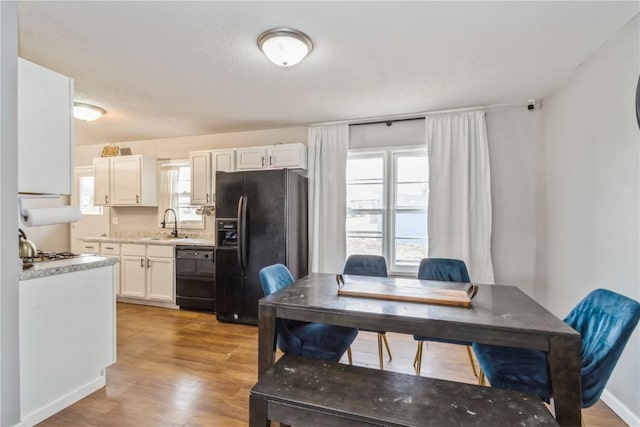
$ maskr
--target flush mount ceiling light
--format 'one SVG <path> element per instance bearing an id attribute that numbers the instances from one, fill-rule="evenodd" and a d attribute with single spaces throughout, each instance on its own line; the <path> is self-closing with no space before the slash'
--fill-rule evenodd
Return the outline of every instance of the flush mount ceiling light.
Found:
<path id="1" fill-rule="evenodd" d="M 91 121 L 95 120 L 99 118 L 106 113 L 106 110 L 96 106 L 84 103 L 74 102 L 74 117 L 81 120 L 86 121 Z"/>
<path id="2" fill-rule="evenodd" d="M 307 56 L 311 51 L 313 47 L 312 43 L 309 37 L 303 33 L 297 30 L 288 28 L 276 28 L 263 32 L 257 39 L 258 46 L 273 63 L 279 66 L 287 67 L 295 65 Z"/>

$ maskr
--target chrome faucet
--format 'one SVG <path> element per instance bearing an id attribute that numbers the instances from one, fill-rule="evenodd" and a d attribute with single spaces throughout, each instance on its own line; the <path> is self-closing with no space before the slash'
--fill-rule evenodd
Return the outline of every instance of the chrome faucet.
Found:
<path id="1" fill-rule="evenodd" d="M 169 211 L 173 212 L 174 218 L 174 229 L 171 233 L 171 235 L 175 238 L 179 237 L 178 236 L 177 223 L 177 216 L 175 210 L 171 208 L 169 208 L 164 211 L 163 217 L 163 221 L 161 222 L 162 228 L 166 228 L 166 215 Z"/>

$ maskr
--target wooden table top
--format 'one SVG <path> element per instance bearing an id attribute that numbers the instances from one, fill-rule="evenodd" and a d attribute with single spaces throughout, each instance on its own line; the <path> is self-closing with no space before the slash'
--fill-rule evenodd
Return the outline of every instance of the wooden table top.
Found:
<path id="1" fill-rule="evenodd" d="M 291 286 L 262 299 L 261 304 L 274 304 L 278 317 L 306 320 L 309 312 L 315 312 L 313 321 L 319 321 L 317 317 L 327 316 L 326 322 L 348 326 L 363 327 L 374 323 L 383 330 L 395 332 L 414 333 L 423 325 L 425 335 L 447 338 L 446 328 L 455 328 L 456 339 L 468 339 L 474 342 L 484 342 L 478 336 L 478 329 L 542 336 L 579 336 L 578 333 L 515 286 L 493 285 L 478 285 L 478 291 L 470 308 L 421 303 L 346 296 L 339 296 L 335 275 L 329 274 L 313 273 L 298 280 Z M 358 281 L 367 281 L 400 287 L 421 285 L 427 287 L 464 290 L 469 284 L 419 280 L 415 279 L 358 276 Z M 521 344 L 514 342 L 509 343 L 518 347 L 548 350 L 548 344 L 527 343 L 525 339 Z M 470 330 L 469 334 L 464 333 L 465 326 Z M 491 339 L 487 343 L 498 343 Z"/>

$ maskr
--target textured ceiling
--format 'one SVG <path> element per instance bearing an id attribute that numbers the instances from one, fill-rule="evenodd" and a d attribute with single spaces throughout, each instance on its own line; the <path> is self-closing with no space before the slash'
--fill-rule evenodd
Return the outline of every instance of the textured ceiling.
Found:
<path id="1" fill-rule="evenodd" d="M 18 2 L 20 56 L 75 79 L 75 100 L 105 107 L 108 114 L 96 122 L 75 122 L 76 144 L 90 144 L 294 126 L 312 123 L 500 103 L 520 102 L 543 97 L 564 81 L 582 62 L 640 10 L 638 2 L 196 2 Z M 310 35 L 315 49 L 300 65 L 283 70 L 270 63 L 257 47 L 255 38 L 266 29 L 284 26 L 293 27 Z"/>

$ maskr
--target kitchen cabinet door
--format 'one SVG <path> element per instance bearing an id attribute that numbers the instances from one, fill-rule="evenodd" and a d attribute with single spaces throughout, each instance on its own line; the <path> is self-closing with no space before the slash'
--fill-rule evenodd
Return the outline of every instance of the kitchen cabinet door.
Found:
<path id="1" fill-rule="evenodd" d="M 211 152 L 212 167 L 210 179 L 212 196 L 210 200 L 211 204 L 215 202 L 216 174 L 217 171 L 228 172 L 232 172 L 236 170 L 236 150 L 216 150 Z"/>
<path id="2" fill-rule="evenodd" d="M 138 156 L 125 156 L 111 160 L 111 171 L 110 169 L 111 184 L 110 189 L 111 199 L 110 204 L 113 206 L 121 205 L 126 206 L 139 205 L 141 196 L 141 158 Z"/>
<path id="3" fill-rule="evenodd" d="M 116 243 L 100 243 L 100 256 L 107 258 L 114 258 L 120 260 L 120 245 Z M 116 263 L 118 264 L 114 264 L 114 289 L 115 295 L 120 296 L 122 291 L 120 286 L 121 282 L 120 273 L 121 269 L 120 267 L 120 263 Z"/>
<path id="4" fill-rule="evenodd" d="M 72 159 L 73 147 L 73 80 L 63 75 L 18 57 L 18 191 L 24 193 L 71 194 L 73 181 Z M 46 170 L 46 176 L 42 175 Z"/>
<path id="5" fill-rule="evenodd" d="M 268 147 L 252 147 L 250 148 L 239 148 L 237 151 L 237 171 L 246 170 L 253 170 L 267 168 Z"/>
<path id="6" fill-rule="evenodd" d="M 295 144 L 278 144 L 270 148 L 268 167 L 275 168 L 298 168 L 307 169 L 307 149 L 305 145 L 300 143 Z"/>
<path id="7" fill-rule="evenodd" d="M 191 204 L 196 206 L 209 204 L 213 200 L 212 196 L 211 177 L 211 152 L 207 151 L 202 152 L 191 152 L 190 155 L 191 191 Z"/>
<path id="8" fill-rule="evenodd" d="M 127 297 L 146 298 L 146 258 L 139 256 L 131 256 L 123 255 L 121 258 L 121 284 L 122 288 L 121 295 Z"/>
<path id="9" fill-rule="evenodd" d="M 94 184 L 94 205 L 101 206 L 107 206 L 110 202 L 109 198 L 110 192 L 110 158 L 93 158 Z"/>
<path id="10" fill-rule="evenodd" d="M 147 257 L 147 279 L 149 292 L 148 297 L 150 299 L 168 301 L 174 301 L 175 298 L 174 293 L 175 288 L 174 281 L 175 274 L 174 269 L 174 262 L 173 258 L 152 257 Z"/>

